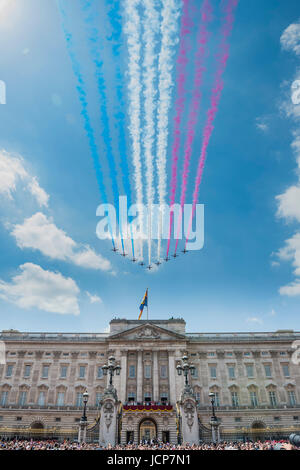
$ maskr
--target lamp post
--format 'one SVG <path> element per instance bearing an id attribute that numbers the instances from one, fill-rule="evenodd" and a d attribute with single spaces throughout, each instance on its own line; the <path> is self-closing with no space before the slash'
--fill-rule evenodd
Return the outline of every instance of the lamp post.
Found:
<path id="1" fill-rule="evenodd" d="M 83 410 L 83 414 L 80 420 L 79 427 L 78 439 L 79 443 L 85 442 L 86 440 L 87 417 L 86 414 L 87 403 L 88 401 L 89 395 L 87 391 L 86 390 L 83 394 L 83 403 L 84 405 Z"/>
<path id="2" fill-rule="evenodd" d="M 192 377 L 193 376 L 195 375 L 195 366 L 192 364 L 188 362 L 188 357 L 187 355 L 183 355 L 182 358 L 182 363 L 176 367 L 178 375 L 180 376 L 183 374 L 185 378 L 185 390 L 190 389 L 190 385 L 188 380 L 189 372 L 190 372 Z"/>
<path id="3" fill-rule="evenodd" d="M 210 401 L 211 399 L 212 414 L 210 422 L 212 429 L 212 440 L 214 443 L 219 441 L 219 437 L 218 428 L 219 424 L 218 419 L 215 414 L 215 393 L 211 392 L 210 394 L 209 392 Z"/>
<path id="4" fill-rule="evenodd" d="M 115 362 L 115 358 L 113 355 L 108 358 L 108 364 L 102 367 L 103 373 L 106 377 L 107 374 L 109 374 L 109 389 L 113 389 L 113 377 L 116 372 L 116 375 L 120 375 L 120 371 L 121 369 L 120 365 L 116 365 Z"/>

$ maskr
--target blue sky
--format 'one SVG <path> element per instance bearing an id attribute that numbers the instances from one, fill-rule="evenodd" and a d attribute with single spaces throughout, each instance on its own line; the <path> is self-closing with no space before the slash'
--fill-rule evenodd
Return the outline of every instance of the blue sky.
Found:
<path id="1" fill-rule="evenodd" d="M 6 105 L 0 105 L 1 132 L 0 201 L 0 311 L 1 329 L 11 328 L 34 331 L 103 331 L 112 317 L 137 318 L 139 302 L 149 287 L 149 318 L 184 317 L 188 331 L 270 331 L 278 329 L 299 329 L 300 267 L 300 244 L 298 240 L 300 218 L 299 173 L 299 107 L 291 102 L 291 85 L 299 75 L 300 43 L 300 4 L 295 0 L 241 0 L 236 11 L 234 28 L 230 40 L 230 56 L 224 76 L 225 84 L 208 153 L 199 199 L 205 206 L 205 243 L 203 249 L 163 264 L 157 271 L 150 272 L 111 252 L 109 242 L 99 240 L 95 233 L 97 223 L 96 208 L 101 201 L 83 120 L 74 77 L 55 0 L 10 0 L 0 11 L 0 34 L 1 78 L 7 85 Z M 117 149 L 117 130 L 113 117 L 116 106 L 116 63 L 120 69 L 125 94 L 127 78 L 126 69 L 128 60 L 123 25 L 120 30 L 121 46 L 117 60 L 111 52 L 111 26 L 108 15 L 111 2 L 100 0 L 101 14 L 98 19 L 99 34 L 103 39 L 102 55 L 113 149 Z M 102 157 L 105 153 L 99 116 L 99 98 L 94 78 L 94 66 L 89 54 L 80 1 L 65 1 L 68 23 L 73 34 L 77 55 L 87 84 L 89 109 Z M 132 165 L 126 101 L 124 117 L 120 122 L 126 133 L 126 149 L 131 175 Z M 196 169 L 204 113 L 202 109 L 194 147 L 192 172 Z M 210 51 L 213 58 L 218 28 L 218 1 L 212 0 L 215 12 Z M 203 107 L 208 102 L 212 76 L 208 73 L 203 88 Z M 103 158 L 103 176 L 111 199 L 111 185 L 107 161 Z M 169 124 L 169 156 L 172 142 L 173 110 L 171 105 Z M 34 241 L 26 231 L 29 226 L 36 229 Z M 193 188 L 192 179 L 187 194 L 190 203 Z M 197 28 L 195 24 L 190 37 L 196 38 Z M 188 69 L 190 78 L 193 72 L 192 60 Z M 197 11 L 198 2 L 190 1 Z M 168 156 L 168 174 L 172 162 Z"/>

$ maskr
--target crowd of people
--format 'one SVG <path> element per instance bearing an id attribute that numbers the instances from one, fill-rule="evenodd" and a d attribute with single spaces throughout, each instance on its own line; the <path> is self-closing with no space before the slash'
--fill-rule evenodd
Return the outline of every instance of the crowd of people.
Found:
<path id="1" fill-rule="evenodd" d="M 0 440 L 0 450 L 9 450 L 13 451 L 26 450 L 40 450 L 53 451 L 58 450 L 62 451 L 77 450 L 145 450 L 168 451 L 179 450 L 189 451 L 200 450 L 202 451 L 207 450 L 218 450 L 220 451 L 227 450 L 249 451 L 254 450 L 297 450 L 297 447 L 293 446 L 287 441 L 267 441 L 263 442 L 259 441 L 255 442 L 224 442 L 214 443 L 210 442 L 191 445 L 187 443 L 183 444 L 171 444 L 158 441 L 138 444 L 130 443 L 123 445 L 119 444 L 115 446 L 100 447 L 98 443 L 82 443 L 66 441 L 60 442 L 52 440 Z"/>

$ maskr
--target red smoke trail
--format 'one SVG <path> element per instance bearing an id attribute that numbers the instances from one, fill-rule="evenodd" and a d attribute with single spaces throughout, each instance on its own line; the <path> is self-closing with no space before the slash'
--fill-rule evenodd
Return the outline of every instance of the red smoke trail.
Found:
<path id="1" fill-rule="evenodd" d="M 209 0 L 204 0 L 201 10 L 201 18 L 202 22 L 197 39 L 196 66 L 193 91 L 193 98 L 189 115 L 187 129 L 187 135 L 184 152 L 184 163 L 182 181 L 180 204 L 181 204 L 181 211 L 183 211 L 185 200 L 188 180 L 190 160 L 195 133 L 195 128 L 197 120 L 197 116 L 202 96 L 201 91 L 202 79 L 205 69 L 203 66 L 209 34 L 207 30 L 207 24 L 212 20 L 212 8 Z M 179 216 L 176 239 L 175 254 L 177 253 L 179 231 L 181 226 L 182 221 L 181 212 Z"/>
<path id="2" fill-rule="evenodd" d="M 229 46 L 227 42 L 229 36 L 232 30 L 234 21 L 234 11 L 238 3 L 238 0 L 229 0 L 224 10 L 226 14 L 224 24 L 222 28 L 222 38 L 220 46 L 220 53 L 218 56 L 218 68 L 216 73 L 214 86 L 212 90 L 211 101 L 211 106 L 207 114 L 207 119 L 203 134 L 203 141 L 198 166 L 193 197 L 193 206 L 188 228 L 188 232 L 185 243 L 185 248 L 187 244 L 198 199 L 199 190 L 202 178 L 208 146 L 213 129 L 214 128 L 213 123 L 217 112 L 220 99 L 224 84 L 222 78 L 224 72 L 226 68 L 227 61 L 229 56 Z"/>
<path id="3" fill-rule="evenodd" d="M 190 31 L 191 22 L 188 14 L 189 0 L 183 0 L 183 11 L 181 21 L 179 55 L 177 61 L 177 99 L 175 103 L 176 111 L 176 115 L 174 119 L 174 133 L 173 137 L 172 160 L 171 194 L 170 195 L 170 208 L 174 204 L 177 184 L 177 168 L 180 144 L 180 127 L 182 115 L 184 110 L 185 96 L 186 68 L 188 61 L 187 56 L 188 48 L 186 42 L 186 38 Z M 173 212 L 170 212 L 170 216 L 169 235 L 167 249 L 167 258 L 169 252 L 172 227 Z"/>

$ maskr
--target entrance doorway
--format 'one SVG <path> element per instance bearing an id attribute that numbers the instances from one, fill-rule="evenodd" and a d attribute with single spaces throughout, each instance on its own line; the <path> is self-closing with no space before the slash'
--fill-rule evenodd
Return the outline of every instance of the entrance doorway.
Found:
<path id="1" fill-rule="evenodd" d="M 129 443 L 133 443 L 134 441 L 134 431 L 127 431 L 126 436 L 126 440 L 127 444 Z"/>
<path id="2" fill-rule="evenodd" d="M 139 441 L 144 440 L 149 441 L 153 439 L 156 439 L 157 435 L 156 425 L 154 421 L 152 420 L 147 418 L 140 423 L 139 432 Z"/>
<path id="3" fill-rule="evenodd" d="M 170 435 L 169 431 L 162 431 L 162 441 L 165 443 L 169 443 Z"/>

